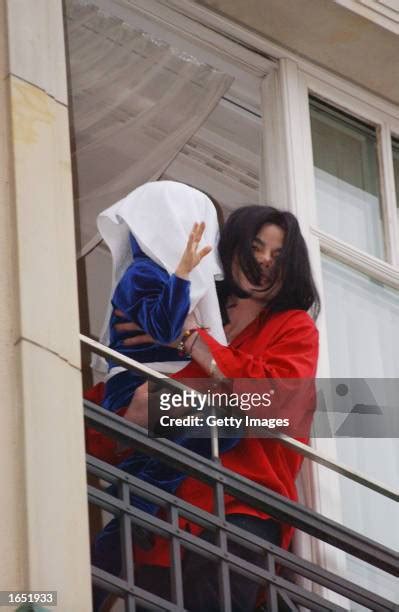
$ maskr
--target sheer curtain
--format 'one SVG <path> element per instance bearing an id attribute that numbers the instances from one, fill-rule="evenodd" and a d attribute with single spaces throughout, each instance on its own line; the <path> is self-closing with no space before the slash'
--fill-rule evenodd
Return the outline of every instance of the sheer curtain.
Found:
<path id="1" fill-rule="evenodd" d="M 378 171 L 375 130 L 321 105 L 311 107 L 315 176 L 319 225 L 327 232 L 375 256 L 383 257 L 384 247 L 379 196 Z M 326 255 L 323 259 L 323 279 L 331 375 L 335 378 L 399 378 L 399 293 Z M 399 549 L 399 532 L 397 528 L 399 517 L 398 504 L 340 476 L 340 493 L 343 521 L 345 525 L 391 548 Z M 388 438 L 336 438 L 338 461 L 390 486 L 397 488 L 399 468 L 399 447 L 396 439 Z M 397 584 L 393 578 L 347 555 L 346 560 L 346 571 L 349 578 L 395 601 L 397 597 Z"/>
<path id="2" fill-rule="evenodd" d="M 323 263 L 327 322 L 332 376 L 349 378 L 399 378 L 399 295 L 393 290 L 325 256 Z M 399 531 L 397 527 L 399 519 L 398 504 L 341 477 L 340 482 L 344 524 L 389 547 L 399 550 Z M 393 488 L 398 487 L 399 461 L 398 439 L 387 438 L 338 438 L 336 442 L 339 460 Z M 377 570 L 369 571 L 366 565 L 349 556 L 346 563 L 353 579 L 396 601 L 398 595 L 396 580 Z"/>
<path id="3" fill-rule="evenodd" d="M 233 79 L 228 75 L 165 43 L 98 9 L 93 2 L 82 0 L 66 0 L 68 50 L 69 54 L 75 168 L 77 179 L 77 192 L 82 234 L 87 238 L 95 226 L 95 219 L 98 213 L 144 182 L 158 178 L 184 145 L 199 128 L 231 85 Z"/>

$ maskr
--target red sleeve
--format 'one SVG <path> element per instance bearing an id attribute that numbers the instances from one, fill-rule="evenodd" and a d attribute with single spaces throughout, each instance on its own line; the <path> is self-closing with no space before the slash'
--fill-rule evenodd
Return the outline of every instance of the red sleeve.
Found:
<path id="1" fill-rule="evenodd" d="M 102 433 L 91 427 L 85 426 L 86 453 L 111 464 L 116 465 L 132 454 L 132 449 L 126 449 L 118 453 L 116 440 Z M 84 398 L 100 406 L 104 396 L 105 385 L 101 382 L 84 392 Z M 122 417 L 126 410 L 125 406 L 116 412 Z"/>
<path id="2" fill-rule="evenodd" d="M 257 356 L 238 349 L 221 345 L 204 330 L 200 330 L 201 337 L 209 348 L 221 372 L 228 378 L 309 378 L 315 376 L 318 352 L 318 331 L 312 319 L 303 311 L 296 311 L 283 324 L 274 342 L 266 348 L 262 355 Z M 262 342 L 262 332 L 260 332 L 259 342 Z"/>

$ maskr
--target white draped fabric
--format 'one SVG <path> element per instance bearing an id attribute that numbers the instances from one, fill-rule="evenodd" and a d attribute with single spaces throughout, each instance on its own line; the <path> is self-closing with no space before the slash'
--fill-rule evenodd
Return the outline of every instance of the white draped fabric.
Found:
<path id="1" fill-rule="evenodd" d="M 82 0 L 66 0 L 67 36 L 69 49 L 75 162 L 81 230 L 85 240 L 90 237 L 98 213 L 123 197 L 136 187 L 160 176 L 185 144 L 199 128 L 217 104 L 232 82 L 232 78 L 159 40 L 98 9 L 93 2 Z"/>
<path id="2" fill-rule="evenodd" d="M 311 104 L 312 132 L 318 219 L 321 228 L 335 237 L 379 258 L 384 258 L 384 242 L 378 171 L 377 140 L 375 129 L 316 102 Z M 331 377 L 352 379 L 377 378 L 399 378 L 399 293 L 329 257 L 323 257 L 324 310 L 326 316 Z M 344 525 L 392 548 L 399 549 L 399 533 L 397 527 L 399 515 L 397 503 L 339 476 L 339 491 L 325 491 L 322 484 L 321 495 L 330 495 L 332 506 L 340 508 Z M 393 488 L 398 487 L 399 447 L 397 440 L 389 438 L 336 438 L 337 460 Z M 394 601 L 397 597 L 397 584 L 393 578 L 346 554 L 346 577 Z M 363 609 L 358 606 L 352 610 Z"/>
<path id="3" fill-rule="evenodd" d="M 324 258 L 323 266 L 331 373 L 332 377 L 361 378 L 399 378 L 399 297 L 397 292 L 374 281 L 329 258 Z M 340 491 L 344 524 L 389 547 L 399 550 L 399 532 L 397 528 L 399 517 L 398 504 L 344 478 L 340 478 Z M 338 438 L 337 443 L 338 460 L 393 488 L 398 487 L 399 459 L 398 439 L 386 438 L 375 439 L 365 438 Z M 396 580 L 377 570 L 371 570 L 360 561 L 348 556 L 347 567 L 352 579 L 393 600 L 398 596 Z"/>

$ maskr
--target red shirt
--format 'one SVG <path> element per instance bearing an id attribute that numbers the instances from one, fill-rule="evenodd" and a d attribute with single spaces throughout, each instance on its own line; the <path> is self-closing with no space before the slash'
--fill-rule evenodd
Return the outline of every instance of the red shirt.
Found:
<path id="1" fill-rule="evenodd" d="M 313 321 L 304 310 L 291 310 L 267 316 L 262 314 L 237 336 L 228 347 L 222 346 L 203 330 L 199 333 L 208 346 L 221 372 L 228 378 L 313 378 L 316 374 L 318 351 L 318 332 Z M 243 437 L 233 449 L 223 454 L 221 460 L 225 467 L 278 493 L 292 500 L 297 500 L 295 481 L 302 463 L 302 456 L 285 447 L 276 440 Z M 176 494 L 180 498 L 209 512 L 213 511 L 213 495 L 211 487 L 188 476 L 180 486 Z M 169 566 L 169 544 L 165 539 L 157 538 L 154 547 L 148 553 L 139 548 L 135 552 L 135 560 L 143 564 Z M 226 514 L 239 513 L 268 518 L 268 515 L 226 494 L 225 499 Z M 194 360 L 174 376 L 174 378 L 195 378 L 208 376 Z M 288 548 L 294 529 L 288 525 L 282 524 L 282 547 Z M 181 519 L 180 527 L 196 535 L 202 530 L 199 526 L 190 523 L 185 519 Z"/>

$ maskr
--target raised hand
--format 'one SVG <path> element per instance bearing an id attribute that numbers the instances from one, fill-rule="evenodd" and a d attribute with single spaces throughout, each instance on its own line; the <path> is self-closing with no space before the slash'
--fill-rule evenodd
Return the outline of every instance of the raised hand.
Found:
<path id="1" fill-rule="evenodd" d="M 188 280 L 189 274 L 212 249 L 212 246 L 206 246 L 199 251 L 197 250 L 205 229 L 205 222 L 200 223 L 194 223 L 193 227 L 187 242 L 184 252 L 175 272 L 176 276 Z"/>

